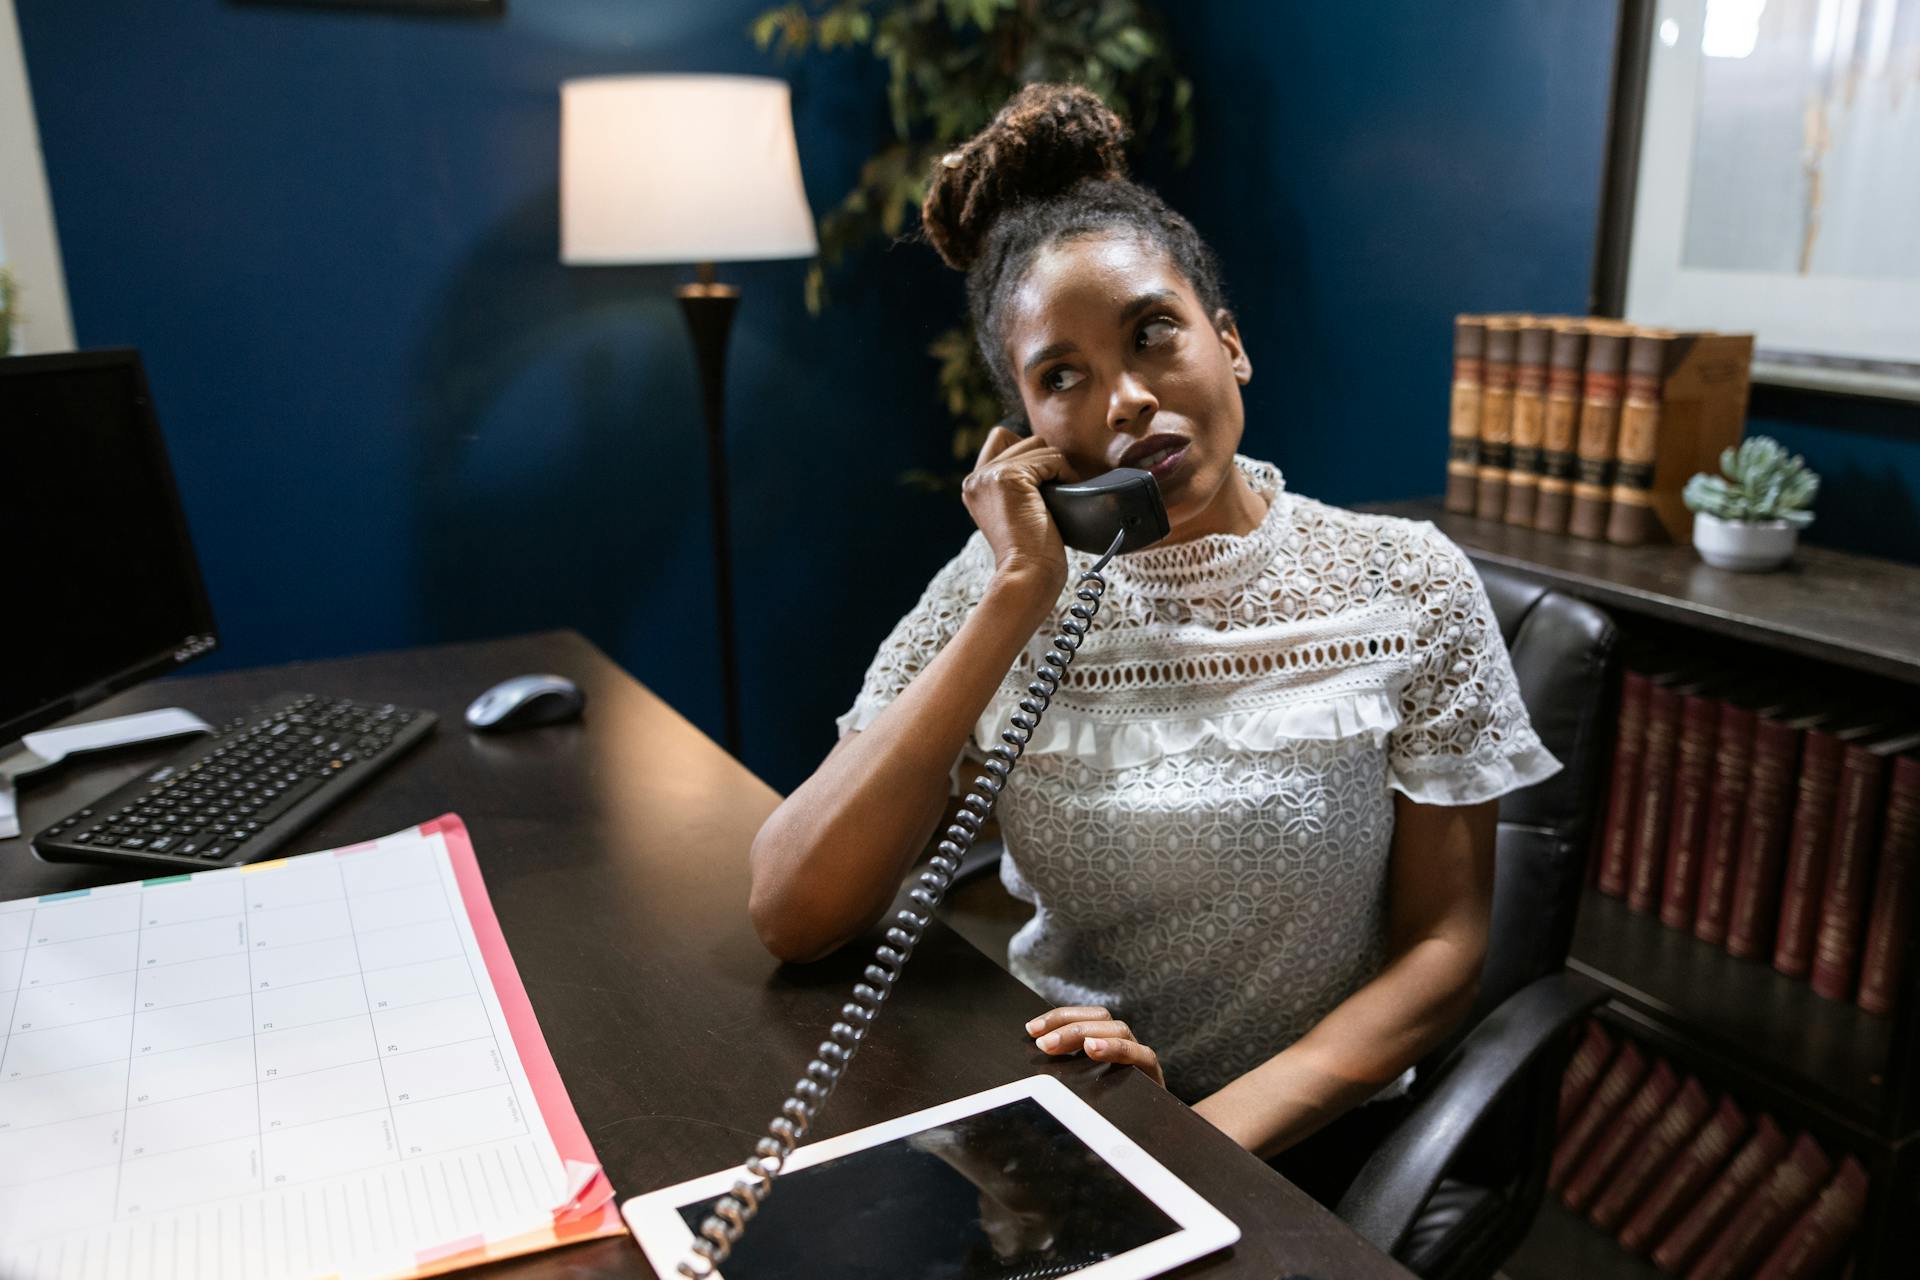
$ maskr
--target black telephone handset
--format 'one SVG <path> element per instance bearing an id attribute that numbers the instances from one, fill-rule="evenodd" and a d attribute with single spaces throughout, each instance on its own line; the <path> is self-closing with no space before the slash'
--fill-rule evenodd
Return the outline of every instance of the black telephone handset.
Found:
<path id="1" fill-rule="evenodd" d="M 901 909 L 829 1034 L 734 1183 L 701 1224 L 691 1255 L 677 1266 L 681 1275 L 696 1280 L 712 1276 L 729 1255 L 793 1150 L 843 1074 L 941 900 L 971 842 L 980 829 L 1092 623 L 1106 585 L 1101 573 L 1112 556 L 1145 547 L 1168 535 L 1169 525 L 1157 483 L 1148 471 L 1120 468 L 1083 482 L 1052 482 L 1040 485 L 1041 496 L 1068 546 L 1100 557 L 1076 582 L 1075 599 L 1016 710 L 966 797 L 910 897 L 917 908 Z"/>
<path id="2" fill-rule="evenodd" d="M 1123 467 L 1083 482 L 1053 481 L 1040 486 L 1041 495 L 1067 546 L 1096 556 L 1108 551 L 1116 536 L 1125 534 L 1117 553 L 1135 551 L 1166 536 L 1170 528 L 1156 481 L 1148 471 Z"/>

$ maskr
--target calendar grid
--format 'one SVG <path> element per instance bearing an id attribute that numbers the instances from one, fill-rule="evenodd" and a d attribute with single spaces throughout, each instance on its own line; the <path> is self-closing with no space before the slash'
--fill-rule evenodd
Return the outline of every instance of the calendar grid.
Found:
<path id="1" fill-rule="evenodd" d="M 403 1275 L 449 1247 L 507 1248 L 512 1241 L 550 1239 L 569 1179 L 482 951 L 443 829 L 428 826 L 368 846 L 0 904 L 0 1102 L 0 1170 L 31 1172 L 20 1180 L 0 1176 L 0 1275 L 204 1275 Z M 482 890 L 477 890 L 497 950 L 505 953 Z M 468 876 L 479 885 L 470 847 L 458 832 Z M 590 1157 L 568 1108 L 573 1142 Z M 516 977 L 517 1008 L 533 1027 Z"/>

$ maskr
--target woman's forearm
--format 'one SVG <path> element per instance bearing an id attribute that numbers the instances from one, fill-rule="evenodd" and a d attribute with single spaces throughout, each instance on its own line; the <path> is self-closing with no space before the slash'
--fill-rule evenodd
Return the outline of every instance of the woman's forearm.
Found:
<path id="1" fill-rule="evenodd" d="M 1048 594 L 1047 583 L 1017 574 L 997 575 L 954 637 L 865 730 L 844 741 L 765 822 L 750 852 L 752 920 L 764 944 L 783 960 L 810 960 L 830 952 L 869 927 L 890 904 L 909 865 L 931 835 L 946 803 L 950 770 L 972 728 L 1022 649 L 1045 620 L 1058 592 Z"/>
<path id="2" fill-rule="evenodd" d="M 1269 1159 L 1377 1093 L 1444 1040 L 1470 1009 L 1477 990 L 1485 939 L 1443 933 L 1416 942 L 1322 1019 L 1309 1033 L 1274 1057 L 1197 1103 L 1194 1109 L 1254 1154 Z"/>

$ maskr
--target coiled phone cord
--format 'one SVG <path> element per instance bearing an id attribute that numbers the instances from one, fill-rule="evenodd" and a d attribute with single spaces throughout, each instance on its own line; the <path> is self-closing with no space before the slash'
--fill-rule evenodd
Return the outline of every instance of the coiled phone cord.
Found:
<path id="1" fill-rule="evenodd" d="M 894 985 L 1040 720 L 1092 622 L 1107 585 L 1101 572 L 1120 548 L 1127 534 L 1120 532 L 1106 551 L 1079 579 L 1075 595 L 1079 603 L 1071 606 L 1016 711 L 983 765 L 988 772 L 978 776 L 909 898 L 921 909 L 902 908 L 852 993 L 818 1052 L 741 1169 L 743 1173 L 702 1222 L 688 1258 L 678 1264 L 679 1274 L 689 1280 L 708 1280 L 729 1255 L 793 1151 L 840 1080 Z"/>

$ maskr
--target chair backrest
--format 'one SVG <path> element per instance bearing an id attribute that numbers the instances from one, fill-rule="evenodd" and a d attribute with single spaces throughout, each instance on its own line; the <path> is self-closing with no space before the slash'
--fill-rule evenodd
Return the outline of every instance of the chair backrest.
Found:
<path id="1" fill-rule="evenodd" d="M 1422 1067 L 1432 1067 L 1487 1013 L 1532 981 L 1561 969 L 1568 953 L 1612 735 L 1604 709 L 1608 705 L 1616 631 L 1609 617 L 1597 607 L 1541 585 L 1499 565 L 1476 563 L 1511 656 L 1518 686 L 1536 732 L 1564 769 L 1552 777 L 1501 799 L 1494 897 L 1488 949 L 1476 1006 L 1458 1034 L 1428 1057 Z"/>

